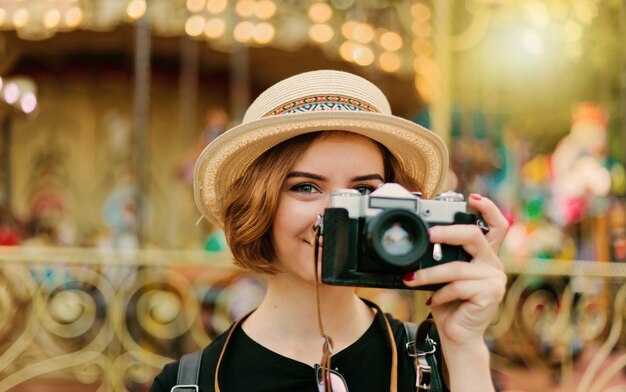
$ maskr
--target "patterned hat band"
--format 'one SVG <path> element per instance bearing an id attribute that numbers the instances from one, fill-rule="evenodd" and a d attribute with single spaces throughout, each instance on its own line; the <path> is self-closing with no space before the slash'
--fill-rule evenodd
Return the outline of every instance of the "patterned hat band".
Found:
<path id="1" fill-rule="evenodd" d="M 350 111 L 373 112 L 381 112 L 376 107 L 360 99 L 348 96 L 340 95 L 311 95 L 293 100 L 279 106 L 265 114 L 263 117 L 269 117 L 284 114 L 289 114 L 306 112 L 329 111 Z"/>

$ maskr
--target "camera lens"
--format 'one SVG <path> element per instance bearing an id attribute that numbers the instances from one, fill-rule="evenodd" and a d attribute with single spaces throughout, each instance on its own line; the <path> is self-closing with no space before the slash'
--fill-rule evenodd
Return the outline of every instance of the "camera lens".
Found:
<path id="1" fill-rule="evenodd" d="M 414 240 L 411 236 L 410 232 L 400 223 L 395 222 L 384 231 L 381 238 L 381 245 L 386 252 L 392 255 L 404 255 L 410 252 L 413 247 Z"/>
<path id="2" fill-rule="evenodd" d="M 367 239 L 366 243 L 369 251 L 385 268 L 397 272 L 403 272 L 416 269 L 419 264 L 419 260 L 428 247 L 429 241 L 427 225 L 417 214 L 410 210 L 394 208 L 385 210 L 370 220 L 367 225 Z"/>

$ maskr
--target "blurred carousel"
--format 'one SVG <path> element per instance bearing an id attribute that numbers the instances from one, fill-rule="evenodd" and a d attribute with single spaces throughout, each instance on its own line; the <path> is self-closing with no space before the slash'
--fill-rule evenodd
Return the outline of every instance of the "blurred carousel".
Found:
<path id="1" fill-rule="evenodd" d="M 197 223 L 190 182 L 194 162 L 203 146 L 239 120 L 251 97 L 285 76 L 319 67 L 349 70 L 375 81 L 390 99 L 394 113 L 432 129 L 449 142 L 452 166 L 445 186 L 463 193 L 476 192 L 494 198 L 512 224 L 502 253 L 510 289 L 488 332 L 494 380 L 500 391 L 626 391 L 626 170 L 626 80 L 626 49 L 621 39 L 626 33 L 626 5 L 621 1 L 579 0 L 520 1 L 476 0 L 453 2 L 426 0 L 0 0 L 0 283 L 0 391 L 58 390 L 143 391 L 165 362 L 204 346 L 259 303 L 266 287 L 261 277 L 233 268 L 223 234 L 206 223 Z M 423 292 L 362 289 L 358 291 L 401 319 L 418 320 L 426 317 Z"/>

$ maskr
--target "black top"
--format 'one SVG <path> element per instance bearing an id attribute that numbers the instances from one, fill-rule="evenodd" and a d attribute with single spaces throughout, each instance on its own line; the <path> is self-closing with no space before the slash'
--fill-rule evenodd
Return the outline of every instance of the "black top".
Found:
<path id="1" fill-rule="evenodd" d="M 283 356 L 264 347 L 253 340 L 238 326 L 230 340 L 220 367 L 219 384 L 221 392 L 238 391 L 303 391 L 318 392 L 314 368 L 304 363 Z M 391 359 L 391 349 L 385 325 L 381 315 L 377 313 L 373 322 L 366 332 L 353 344 L 332 356 L 331 366 L 344 377 L 350 391 L 389 391 L 389 386 Z M 398 355 L 398 391 L 415 391 L 415 382 L 416 378 L 414 365 L 405 350 L 406 335 L 402 322 L 387 314 L 395 338 Z M 215 368 L 228 331 L 214 340 L 210 345 L 203 350 L 200 374 L 198 384 L 202 392 L 214 391 L 214 376 Z M 169 392 L 176 383 L 179 361 L 165 365 L 161 373 L 157 375 L 151 388 L 150 392 Z"/>

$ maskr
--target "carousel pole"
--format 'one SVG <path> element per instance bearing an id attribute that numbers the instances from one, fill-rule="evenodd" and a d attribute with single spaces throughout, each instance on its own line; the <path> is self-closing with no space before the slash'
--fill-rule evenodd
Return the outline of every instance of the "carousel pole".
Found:
<path id="1" fill-rule="evenodd" d="M 619 111 L 621 114 L 620 128 L 621 132 L 621 141 L 622 145 L 620 149 L 621 155 L 620 159 L 622 163 L 626 163 L 626 88 L 626 46 L 622 44 L 623 45 L 619 45 L 620 49 L 619 57 L 620 61 L 620 102 L 621 110 Z M 626 20 L 626 0 L 623 0 L 619 11 L 621 16 L 620 18 L 621 22 Z M 626 36 L 626 23 L 619 23 L 619 30 L 620 28 L 619 36 L 623 37 Z"/>
<path id="2" fill-rule="evenodd" d="M 449 145 L 451 128 L 450 75 L 450 69 L 451 47 L 450 43 L 451 31 L 451 5 L 449 0 L 433 1 L 434 13 L 433 27 L 434 57 L 437 71 L 435 74 L 435 89 L 432 104 L 432 130 L 440 136 L 448 146 Z"/>
<path id="3" fill-rule="evenodd" d="M 12 175 L 11 160 L 12 126 L 12 120 L 11 116 L 7 114 L 2 122 L 2 167 L 4 171 L 3 180 L 4 202 L 5 210 L 2 217 L 2 226 L 9 227 L 13 226 L 14 222 L 12 211 Z"/>
<path id="4" fill-rule="evenodd" d="M 231 46 L 231 50 L 229 59 L 230 89 L 230 118 L 233 123 L 239 123 L 243 118 L 246 109 L 250 102 L 250 97 L 249 54 L 248 48 L 245 44 L 233 39 Z M 235 7 L 230 7 L 231 16 L 237 23 L 240 18 L 235 12 Z"/>
<path id="5" fill-rule="evenodd" d="M 250 100 L 249 58 L 248 53 L 248 49 L 246 45 L 235 41 L 232 47 L 232 52 L 230 56 L 230 102 L 232 117 L 233 121 L 237 123 L 242 120 Z"/>
<path id="6" fill-rule="evenodd" d="M 180 61 L 181 67 L 179 85 L 180 83 L 179 109 L 180 113 L 180 125 L 181 133 L 184 137 L 185 144 L 189 145 L 193 143 L 195 134 L 197 129 L 197 111 L 198 83 L 199 79 L 198 74 L 199 69 L 198 64 L 198 42 L 185 34 L 181 38 L 181 44 Z"/>
<path id="7" fill-rule="evenodd" d="M 179 95 L 178 99 L 179 107 L 179 141 L 181 149 L 187 149 L 191 146 L 197 145 L 198 120 L 198 94 L 199 72 L 199 54 L 198 41 L 191 38 L 184 32 L 180 39 L 180 50 L 179 57 L 180 63 L 179 86 Z M 189 206 L 189 188 L 185 187 L 185 192 L 177 192 L 172 194 L 175 202 L 171 204 L 170 208 L 172 215 L 179 218 L 185 216 Z M 172 247 L 187 240 L 186 230 L 178 225 L 171 224 L 167 230 L 167 239 Z M 185 221 L 185 219 L 176 219 L 180 222 Z"/>
<path id="8" fill-rule="evenodd" d="M 135 28 L 134 53 L 134 126 L 134 169 L 136 173 L 137 189 L 136 201 L 137 213 L 136 237 L 140 246 L 144 245 L 144 213 L 145 209 L 144 202 L 147 191 L 147 159 L 146 142 L 149 129 L 150 87 L 151 66 L 150 62 L 151 50 L 151 34 L 149 20 L 150 2 L 146 2 L 146 11 L 136 22 Z"/>

